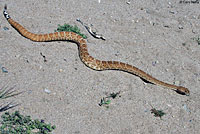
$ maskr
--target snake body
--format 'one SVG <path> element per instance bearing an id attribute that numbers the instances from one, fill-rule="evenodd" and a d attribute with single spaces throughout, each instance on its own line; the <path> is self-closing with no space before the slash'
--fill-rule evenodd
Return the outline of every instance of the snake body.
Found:
<path id="1" fill-rule="evenodd" d="M 78 46 L 79 51 L 79 55 L 82 62 L 87 66 L 92 69 L 100 71 L 105 70 L 118 70 L 127 72 L 135 75 L 151 83 L 165 87 L 169 88 L 181 94 L 188 95 L 190 93 L 188 89 L 184 87 L 180 86 L 178 86 L 166 83 L 155 78 L 143 71 L 139 69 L 134 66 L 121 62 L 117 61 L 103 61 L 93 58 L 88 52 L 86 41 L 79 35 L 73 32 L 59 32 L 44 34 L 36 34 L 32 33 L 27 30 L 21 25 L 12 19 L 11 18 L 7 12 L 7 8 L 5 6 L 3 13 L 5 17 L 12 27 L 13 27 L 23 36 L 33 41 L 38 42 L 52 41 L 61 40 L 71 41 L 75 42 Z"/>

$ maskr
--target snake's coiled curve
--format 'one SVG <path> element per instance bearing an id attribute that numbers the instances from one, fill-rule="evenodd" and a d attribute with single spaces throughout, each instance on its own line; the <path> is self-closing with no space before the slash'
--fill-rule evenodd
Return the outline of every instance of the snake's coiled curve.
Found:
<path id="1" fill-rule="evenodd" d="M 118 70 L 125 71 L 132 74 L 136 75 L 149 82 L 154 84 L 163 86 L 171 89 L 176 91 L 181 94 L 189 95 L 190 92 L 189 91 L 187 88 L 166 83 L 159 80 L 155 78 L 141 70 L 131 65 L 116 61 L 103 61 L 96 59 L 89 55 L 87 47 L 86 42 L 81 36 L 73 32 L 58 32 L 46 34 L 36 34 L 32 33 L 27 30 L 22 26 L 11 18 L 7 12 L 6 8 L 5 6 L 3 13 L 5 17 L 8 21 L 12 27 L 13 27 L 23 36 L 33 41 L 40 42 L 50 41 L 63 40 L 72 41 L 76 43 L 77 43 L 79 50 L 79 54 L 80 58 L 85 65 L 92 69 L 101 71 L 102 70 Z"/>

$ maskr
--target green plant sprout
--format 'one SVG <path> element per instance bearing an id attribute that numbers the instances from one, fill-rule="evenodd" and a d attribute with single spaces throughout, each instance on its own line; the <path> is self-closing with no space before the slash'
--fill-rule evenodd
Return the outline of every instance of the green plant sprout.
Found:
<path id="1" fill-rule="evenodd" d="M 2 104 L 0 107 L 0 112 L 2 112 L 7 111 L 7 110 L 15 107 L 19 105 L 20 104 L 15 104 L 12 102 L 8 103 L 8 104 L 3 106 Z"/>
<path id="2" fill-rule="evenodd" d="M 150 111 L 152 112 L 150 113 L 153 113 L 155 117 L 160 117 L 161 120 L 161 117 L 165 115 L 166 113 L 163 112 L 163 110 L 158 110 L 152 107 L 154 106 L 150 105 L 152 108 Z"/>
<path id="3" fill-rule="evenodd" d="M 99 106 L 105 105 L 109 105 L 111 102 L 111 100 L 109 99 L 107 99 L 103 97 L 103 99 L 101 99 L 101 103 L 100 101 Z"/>
<path id="4" fill-rule="evenodd" d="M 9 112 L 5 112 L 1 117 L 2 118 L 1 122 L 0 131 L 1 134 L 49 134 L 56 128 L 55 125 L 51 126 L 51 124 L 48 124 L 44 123 L 44 120 L 40 120 L 40 122 L 38 119 L 34 120 L 32 120 L 30 116 L 24 116 L 19 113 L 19 111 L 15 111 L 14 113 L 10 114 Z"/>
<path id="5" fill-rule="evenodd" d="M 198 43 L 199 46 L 200 44 L 200 36 L 192 38 L 194 40 Z"/>
<path id="6" fill-rule="evenodd" d="M 115 99 L 120 93 L 120 91 L 115 93 L 109 93 L 111 94 L 107 97 L 105 98 L 110 98 Z M 120 96 L 119 95 L 119 97 L 120 97 Z"/>
<path id="7" fill-rule="evenodd" d="M 109 96 L 105 97 L 102 98 L 100 104 L 99 102 L 99 106 L 105 105 L 107 109 L 108 107 L 109 109 L 109 104 L 111 103 L 111 99 L 115 99 L 120 93 L 120 91 L 116 93 L 110 93 Z"/>
<path id="8" fill-rule="evenodd" d="M 155 117 L 160 117 L 160 118 L 166 114 L 167 113 L 165 113 L 161 110 L 156 110 L 154 107 L 152 110 L 151 108 L 151 113 L 153 113 Z"/>
<path id="9" fill-rule="evenodd" d="M 58 27 L 56 31 L 55 29 L 55 32 L 59 32 L 64 31 L 72 32 L 76 33 L 81 36 L 85 39 L 87 38 L 87 36 L 81 33 L 80 34 L 80 29 L 75 25 L 76 26 L 71 26 L 71 25 L 64 23 L 66 24 L 62 25 L 58 24 Z"/>
<path id="10" fill-rule="evenodd" d="M 7 87 L 2 87 L 4 88 L 0 88 L 0 99 L 4 99 L 8 98 L 13 97 L 22 93 L 23 92 L 16 92 L 16 90 L 14 90 L 14 87 L 7 89 Z M 20 104 L 15 104 L 12 102 L 11 102 L 9 103 L 8 104 L 3 106 L 2 104 L 0 107 L 0 112 L 2 112 L 17 106 Z"/>
<path id="11" fill-rule="evenodd" d="M 16 90 L 12 90 L 15 88 L 13 87 L 8 89 L 6 88 L 1 88 L 0 91 L 0 99 L 5 99 L 11 97 L 13 97 L 22 93 L 23 92 L 16 93 Z"/>

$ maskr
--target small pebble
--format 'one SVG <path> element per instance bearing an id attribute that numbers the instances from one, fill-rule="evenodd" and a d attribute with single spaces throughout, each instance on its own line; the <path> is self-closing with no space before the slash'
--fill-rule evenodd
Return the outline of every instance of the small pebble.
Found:
<path id="1" fill-rule="evenodd" d="M 32 92 L 32 90 L 28 90 L 28 94 L 31 94 Z"/>
<path id="2" fill-rule="evenodd" d="M 183 46 L 186 46 L 186 43 L 182 43 Z"/>
<path id="3" fill-rule="evenodd" d="M 198 19 L 198 17 L 194 15 L 193 14 L 192 19 Z"/>
<path id="4" fill-rule="evenodd" d="M 181 25 L 178 26 L 179 29 L 183 29 L 183 26 Z"/>
<path id="5" fill-rule="evenodd" d="M 132 19 L 134 20 L 130 20 L 134 23 L 138 23 L 139 22 L 138 18 L 137 20 Z"/>
<path id="6" fill-rule="evenodd" d="M 1 67 L 3 73 L 8 73 L 8 71 L 5 67 Z"/>
<path id="7" fill-rule="evenodd" d="M 169 11 L 169 13 L 175 14 L 177 12 L 175 11 Z"/>
<path id="8" fill-rule="evenodd" d="M 165 23 L 164 27 L 169 28 L 170 28 L 170 26 L 166 24 Z"/>
<path id="9" fill-rule="evenodd" d="M 152 64 L 154 66 L 159 62 L 157 61 L 153 61 Z"/>
<path id="10" fill-rule="evenodd" d="M 170 104 L 166 104 L 170 107 L 172 107 L 172 105 Z"/>
<path id="11" fill-rule="evenodd" d="M 183 107 L 185 111 L 190 112 L 190 109 L 188 109 L 186 104 L 184 104 Z"/>
<path id="12" fill-rule="evenodd" d="M 198 77 L 200 76 L 200 73 L 194 73 L 195 76 Z"/>
<path id="13" fill-rule="evenodd" d="M 44 91 L 49 94 L 51 93 L 51 91 L 45 88 Z"/>
<path id="14" fill-rule="evenodd" d="M 198 34 L 198 30 L 196 29 L 192 29 L 192 33 L 196 34 L 197 32 Z"/>
<path id="15" fill-rule="evenodd" d="M 151 21 L 149 21 L 149 24 L 153 26 L 156 24 L 155 22 Z"/>
<path id="16" fill-rule="evenodd" d="M 9 30 L 9 28 L 4 26 L 3 28 L 5 31 Z"/>
<path id="17" fill-rule="evenodd" d="M 180 85 L 180 81 L 175 81 L 174 84 L 176 85 Z"/>
<path id="18" fill-rule="evenodd" d="M 18 54 L 14 56 L 17 58 L 19 58 L 21 56 Z"/>
<path id="19" fill-rule="evenodd" d="M 62 71 L 63 73 L 63 69 L 59 69 L 60 74 Z"/>
<path id="20" fill-rule="evenodd" d="M 126 2 L 129 6 L 131 2 L 129 1 Z"/>
<path id="21" fill-rule="evenodd" d="M 119 54 L 119 51 L 117 51 L 115 55 L 116 56 L 120 55 Z"/>
<path id="22" fill-rule="evenodd" d="M 39 67 L 39 69 L 42 69 L 43 68 L 41 64 Z"/>

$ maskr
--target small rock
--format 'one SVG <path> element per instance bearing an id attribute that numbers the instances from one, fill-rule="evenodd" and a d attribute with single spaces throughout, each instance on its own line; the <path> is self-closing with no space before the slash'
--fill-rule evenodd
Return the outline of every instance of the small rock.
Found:
<path id="1" fill-rule="evenodd" d="M 196 29 L 192 29 L 192 33 L 196 34 L 197 32 L 198 34 L 198 30 Z"/>
<path id="2" fill-rule="evenodd" d="M 19 58 L 20 56 L 20 54 L 15 55 L 16 58 Z"/>
<path id="3" fill-rule="evenodd" d="M 43 68 L 41 64 L 39 67 L 39 69 L 42 69 Z"/>
<path id="4" fill-rule="evenodd" d="M 62 71 L 63 73 L 63 69 L 59 69 L 60 74 Z"/>
<path id="5" fill-rule="evenodd" d="M 169 28 L 170 28 L 170 26 L 166 24 L 165 23 L 164 27 Z"/>
<path id="6" fill-rule="evenodd" d="M 183 29 L 183 26 L 181 25 L 178 26 L 179 29 Z"/>
<path id="7" fill-rule="evenodd" d="M 46 88 L 45 87 L 44 91 L 49 94 L 52 92 Z"/>
<path id="8" fill-rule="evenodd" d="M 198 17 L 194 15 L 193 14 L 192 19 L 197 19 Z"/>
<path id="9" fill-rule="evenodd" d="M 175 81 L 174 84 L 176 85 L 180 85 L 180 81 Z"/>
<path id="10" fill-rule="evenodd" d="M 169 11 L 169 13 L 175 14 L 177 12 L 175 11 Z"/>
<path id="11" fill-rule="evenodd" d="M 152 64 L 154 66 L 159 62 L 157 61 L 153 61 Z"/>
<path id="12" fill-rule="evenodd" d="M 132 22 L 134 23 L 138 23 L 140 21 L 138 19 L 134 20 L 133 18 Z"/>
<path id="13" fill-rule="evenodd" d="M 172 107 L 172 105 L 170 104 L 166 104 L 170 107 Z"/>
<path id="14" fill-rule="evenodd" d="M 168 3 L 167 7 L 170 8 L 174 7 L 173 6 L 171 2 L 168 2 Z"/>
<path id="15" fill-rule="evenodd" d="M 185 105 L 184 103 L 183 108 L 185 111 L 190 112 L 190 109 L 188 109 L 186 103 Z"/>
<path id="16" fill-rule="evenodd" d="M 182 43 L 183 46 L 187 46 L 186 45 L 185 41 L 184 43 Z"/>
<path id="17" fill-rule="evenodd" d="M 8 70 L 4 67 L 1 68 L 3 73 L 8 73 Z"/>
<path id="18" fill-rule="evenodd" d="M 131 2 L 129 1 L 126 2 L 129 6 Z"/>
<path id="19" fill-rule="evenodd" d="M 9 30 L 9 28 L 4 26 L 3 28 L 5 31 Z"/>

